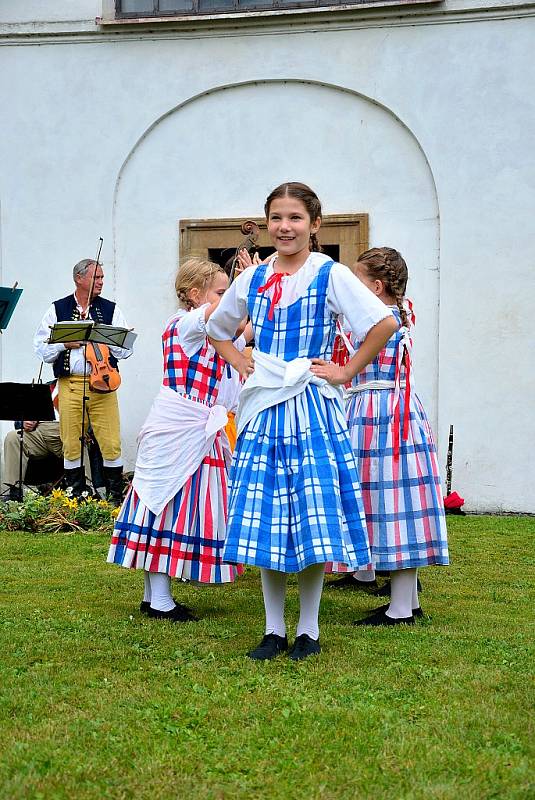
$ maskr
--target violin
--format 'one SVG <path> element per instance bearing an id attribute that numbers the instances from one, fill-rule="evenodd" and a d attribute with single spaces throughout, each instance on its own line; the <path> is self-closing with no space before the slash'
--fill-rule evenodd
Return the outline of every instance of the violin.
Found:
<path id="1" fill-rule="evenodd" d="M 121 382 L 121 378 L 117 369 L 110 364 L 110 353 L 108 345 L 88 342 L 85 349 L 85 357 L 91 368 L 89 379 L 89 389 L 94 392 L 101 393 L 109 393 L 117 390 Z M 99 240 L 100 243 L 95 261 L 96 266 L 93 272 L 89 293 L 89 304 L 87 310 L 88 315 L 92 298 L 96 274 L 103 243 L 102 236 Z"/>
<path id="2" fill-rule="evenodd" d="M 236 248 L 230 272 L 230 283 L 232 283 L 235 277 L 236 267 L 238 260 L 238 256 L 241 250 L 245 248 L 250 253 L 256 246 L 259 237 L 260 231 L 258 224 L 251 220 L 245 220 L 240 227 L 240 231 L 245 237 L 241 243 Z"/>
<path id="3" fill-rule="evenodd" d="M 109 360 L 110 356 L 109 348 L 107 345 L 88 342 L 86 346 L 86 361 L 91 367 L 91 371 L 89 375 L 89 389 L 94 392 L 101 393 L 109 393 L 117 390 L 121 383 L 121 378 L 117 369 L 111 365 Z"/>

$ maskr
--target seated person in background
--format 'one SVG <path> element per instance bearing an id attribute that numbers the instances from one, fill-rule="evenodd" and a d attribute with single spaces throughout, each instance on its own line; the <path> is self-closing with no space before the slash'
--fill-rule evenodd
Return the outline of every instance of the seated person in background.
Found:
<path id="1" fill-rule="evenodd" d="M 58 421 L 39 422 L 35 421 L 15 422 L 15 430 L 9 432 L 5 437 L 4 444 L 3 479 L 1 492 L 8 500 L 20 500 L 19 488 L 20 448 L 21 443 L 20 428 L 24 425 L 24 434 L 22 438 L 22 480 L 24 484 L 29 459 L 44 459 L 53 454 L 59 459 L 63 460 L 63 450 Z M 105 483 L 102 473 L 102 455 L 91 428 L 89 428 L 85 462 L 85 468 L 86 478 L 91 480 L 94 492 L 101 498 L 105 496 Z"/>
<path id="2" fill-rule="evenodd" d="M 20 429 L 21 423 L 24 429 L 22 440 L 22 478 L 24 482 L 29 457 L 40 459 L 45 458 L 51 454 L 63 459 L 63 451 L 59 428 L 59 422 L 55 421 L 40 422 L 36 421 L 26 421 L 17 424 L 20 430 L 9 431 L 4 440 L 4 452 L 2 492 L 9 493 L 9 500 L 16 500 L 20 499 L 19 488 L 20 444 L 21 445 Z"/>

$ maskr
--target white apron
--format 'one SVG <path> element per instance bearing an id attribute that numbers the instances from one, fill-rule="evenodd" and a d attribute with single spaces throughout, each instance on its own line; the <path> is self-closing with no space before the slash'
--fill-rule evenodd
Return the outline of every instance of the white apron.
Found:
<path id="1" fill-rule="evenodd" d="M 133 486 L 142 503 L 157 516 L 199 467 L 212 448 L 217 433 L 224 428 L 228 420 L 226 409 L 220 405 L 209 406 L 184 397 L 168 387 L 162 386 L 152 405 L 151 409 L 138 437 L 138 447 Z M 231 455 L 227 438 L 223 431 L 223 446 L 226 463 L 230 465 Z"/>
<path id="2" fill-rule="evenodd" d="M 318 385 L 323 396 L 338 400 L 343 413 L 343 395 L 341 387 L 333 386 L 323 379 L 316 377 L 310 372 L 311 360 L 305 357 L 300 357 L 290 361 L 286 361 L 276 356 L 254 349 L 253 354 L 255 369 L 243 385 L 240 395 L 237 419 L 237 431 L 238 435 L 248 423 L 258 414 L 267 408 L 288 400 L 303 392 L 310 383 Z"/>

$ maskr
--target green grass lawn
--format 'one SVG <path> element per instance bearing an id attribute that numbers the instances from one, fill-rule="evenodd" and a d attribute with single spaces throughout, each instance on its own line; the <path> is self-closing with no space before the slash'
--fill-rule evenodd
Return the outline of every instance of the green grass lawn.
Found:
<path id="1" fill-rule="evenodd" d="M 449 517 L 452 567 L 422 570 L 422 607 L 430 616 L 412 628 L 354 629 L 350 623 L 379 602 L 360 592 L 324 591 L 320 620 L 323 654 L 296 664 L 283 657 L 267 663 L 253 663 L 243 655 L 262 636 L 263 610 L 258 573 L 250 568 L 235 586 L 199 589 L 175 583 L 175 597 L 195 608 L 203 620 L 183 625 L 147 620 L 138 611 L 143 574 L 105 564 L 108 537 L 94 534 L 60 535 L 0 534 L 1 638 L 1 729 L 0 798 L 95 798 L 275 798 L 333 798 L 481 800 L 488 798 L 535 798 L 533 770 L 533 554 L 535 518 Z M 299 610 L 294 578 L 289 589 L 287 621 L 293 635 Z"/>

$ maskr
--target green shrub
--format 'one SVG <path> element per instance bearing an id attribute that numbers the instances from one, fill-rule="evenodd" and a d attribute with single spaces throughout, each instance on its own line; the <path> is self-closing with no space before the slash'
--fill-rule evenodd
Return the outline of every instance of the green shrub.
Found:
<path id="1" fill-rule="evenodd" d="M 22 502 L 10 501 L 0 506 L 0 528 L 7 530 L 22 530 L 32 532 L 67 532 L 92 530 L 111 533 L 118 509 L 104 500 L 89 498 L 80 501 L 75 498 L 71 498 L 59 490 L 54 490 L 50 496 L 42 496 L 31 493 L 27 494 Z"/>

